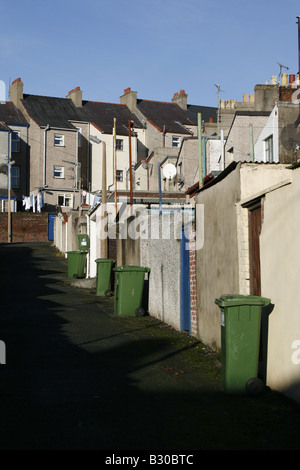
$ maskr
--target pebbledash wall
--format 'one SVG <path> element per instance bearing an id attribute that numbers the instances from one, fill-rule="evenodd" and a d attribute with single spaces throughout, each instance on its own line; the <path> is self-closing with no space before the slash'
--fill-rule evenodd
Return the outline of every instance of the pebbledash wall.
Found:
<path id="1" fill-rule="evenodd" d="M 16 212 L 11 214 L 12 242 L 43 242 L 48 241 L 48 213 L 36 213 Z M 4 243 L 8 242 L 8 213 L 0 213 L 0 243 Z"/>

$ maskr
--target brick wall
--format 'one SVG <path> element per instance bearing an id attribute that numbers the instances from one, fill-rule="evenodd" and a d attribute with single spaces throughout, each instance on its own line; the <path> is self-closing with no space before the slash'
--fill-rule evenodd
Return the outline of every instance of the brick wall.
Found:
<path id="1" fill-rule="evenodd" d="M 35 213 L 17 212 L 11 214 L 12 242 L 41 242 L 48 241 L 48 213 Z M 8 240 L 8 213 L 0 213 L 0 242 L 5 244 Z"/>

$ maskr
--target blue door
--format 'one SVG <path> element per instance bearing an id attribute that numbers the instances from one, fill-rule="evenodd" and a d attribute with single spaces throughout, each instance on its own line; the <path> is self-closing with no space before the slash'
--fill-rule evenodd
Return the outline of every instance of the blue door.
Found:
<path id="1" fill-rule="evenodd" d="M 56 216 L 56 214 L 48 214 L 48 239 L 49 241 L 53 241 L 54 239 L 54 220 Z"/>
<path id="2" fill-rule="evenodd" d="M 188 239 L 185 233 L 185 228 L 183 225 L 181 236 L 181 246 L 180 244 L 181 252 L 181 314 L 181 330 L 187 330 L 190 334 L 191 328 L 190 302 L 190 269 L 189 250 L 189 246 Z"/>

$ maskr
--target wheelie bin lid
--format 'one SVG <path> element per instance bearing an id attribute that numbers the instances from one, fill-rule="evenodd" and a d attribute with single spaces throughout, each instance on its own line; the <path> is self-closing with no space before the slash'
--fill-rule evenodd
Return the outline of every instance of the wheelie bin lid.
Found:
<path id="1" fill-rule="evenodd" d="M 114 271 L 119 272 L 150 272 L 150 268 L 146 267 L 130 265 L 123 265 L 125 266 L 120 266 L 113 269 Z"/>
<path id="2" fill-rule="evenodd" d="M 215 303 L 220 307 L 226 307 L 237 306 L 248 305 L 265 306 L 269 304 L 270 304 L 271 300 L 270 299 L 258 296 L 244 295 L 223 295 L 219 298 L 215 299 Z"/>
<path id="3" fill-rule="evenodd" d="M 96 261 L 94 262 L 99 263 L 115 263 L 115 260 L 113 259 L 99 258 L 94 260 Z"/>

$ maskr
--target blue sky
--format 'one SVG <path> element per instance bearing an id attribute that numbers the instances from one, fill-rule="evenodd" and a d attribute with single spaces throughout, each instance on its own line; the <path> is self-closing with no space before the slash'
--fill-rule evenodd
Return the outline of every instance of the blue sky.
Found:
<path id="1" fill-rule="evenodd" d="M 254 0 L 250 1 L 238 0 L 184 0 L 109 0 L 52 0 L 48 2 L 37 0 L 15 0 L 11 3 L 2 0 L 0 38 L 0 80 L 5 81 L 7 90 L 10 82 L 19 77 L 24 81 L 24 93 L 63 97 L 72 89 L 79 85 L 83 92 L 83 99 L 118 103 L 126 87 L 138 92 L 138 98 L 171 102 L 174 93 L 184 89 L 188 95 L 188 103 L 206 106 L 216 106 L 218 101 L 216 83 L 221 86 L 221 99 L 243 100 L 243 93 L 252 93 L 256 84 L 270 80 L 271 75 L 279 75 L 279 63 L 289 67 L 288 74 L 298 73 L 298 29 L 296 16 L 300 16 L 300 0 Z"/>

